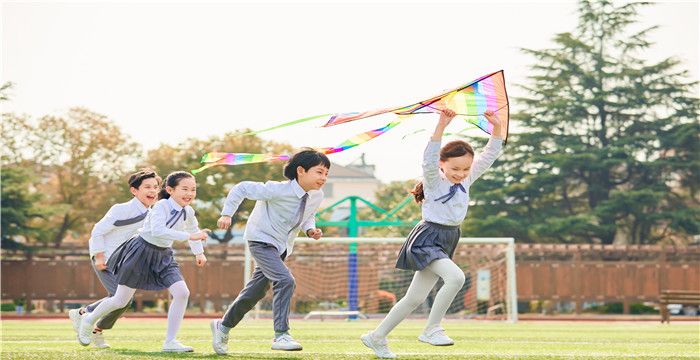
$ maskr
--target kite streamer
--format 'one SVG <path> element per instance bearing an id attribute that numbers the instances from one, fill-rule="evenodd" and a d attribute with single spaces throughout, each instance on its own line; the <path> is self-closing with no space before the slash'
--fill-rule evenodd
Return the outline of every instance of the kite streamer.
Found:
<path id="1" fill-rule="evenodd" d="M 330 116 L 331 114 L 325 114 L 321 115 L 318 115 L 304 118 L 295 120 L 288 122 L 275 126 L 260 130 L 248 132 L 240 135 L 255 135 L 277 129 L 293 125 L 300 123 L 309 121 Z"/>
<path id="2" fill-rule="evenodd" d="M 289 159 L 289 155 L 274 155 L 260 154 L 209 152 L 202 156 L 200 162 L 204 164 L 202 167 L 192 170 L 192 174 L 196 174 L 214 166 L 221 165 L 238 165 L 276 161 L 285 161 Z M 346 140 L 336 147 L 327 147 L 318 149 L 318 151 L 327 154 L 332 154 L 344 151 L 362 144 L 385 133 L 396 126 L 408 116 L 400 116 L 398 120 L 390 123 L 383 127 L 365 132 L 354 136 L 350 139 Z"/>
<path id="3" fill-rule="evenodd" d="M 399 120 L 392 122 L 381 128 L 376 129 L 372 130 L 356 135 L 340 144 L 338 147 L 331 147 L 319 149 L 319 151 L 325 154 L 331 154 L 340 152 L 355 147 L 381 135 L 385 133 L 399 124 L 405 117 L 401 117 Z"/>
<path id="4" fill-rule="evenodd" d="M 192 170 L 192 174 L 196 174 L 211 167 L 219 165 L 237 165 L 258 163 L 276 161 L 285 161 L 289 159 L 289 155 L 272 155 L 260 154 L 238 153 L 209 152 L 205 154 L 200 161 L 204 165 L 197 169 Z"/>

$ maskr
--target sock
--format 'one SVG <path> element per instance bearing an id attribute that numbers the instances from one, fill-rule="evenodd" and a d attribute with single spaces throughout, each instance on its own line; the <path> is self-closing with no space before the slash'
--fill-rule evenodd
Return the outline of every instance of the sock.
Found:
<path id="1" fill-rule="evenodd" d="M 226 334 L 230 334 L 229 333 L 231 329 L 231 328 L 224 326 L 222 322 L 218 322 L 218 329 L 222 332 Z"/>
<path id="2" fill-rule="evenodd" d="M 289 335 L 288 331 L 285 331 L 281 332 L 275 331 L 275 339 L 279 339 L 281 336 L 285 335 Z"/>

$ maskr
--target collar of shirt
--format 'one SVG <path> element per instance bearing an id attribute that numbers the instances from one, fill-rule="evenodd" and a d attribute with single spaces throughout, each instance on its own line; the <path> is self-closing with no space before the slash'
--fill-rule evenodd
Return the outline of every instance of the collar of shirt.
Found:
<path id="1" fill-rule="evenodd" d="M 169 197 L 167 201 L 170 208 L 178 211 L 178 212 L 182 210 L 184 208 L 178 204 L 172 197 Z"/>
<path id="2" fill-rule="evenodd" d="M 146 212 L 148 209 L 142 202 L 135 197 L 133 199 L 129 201 L 131 207 L 138 209 L 140 213 Z"/>
<path id="3" fill-rule="evenodd" d="M 293 191 L 298 198 L 302 198 L 306 193 L 300 185 L 296 179 L 290 181 L 291 186 Z"/>

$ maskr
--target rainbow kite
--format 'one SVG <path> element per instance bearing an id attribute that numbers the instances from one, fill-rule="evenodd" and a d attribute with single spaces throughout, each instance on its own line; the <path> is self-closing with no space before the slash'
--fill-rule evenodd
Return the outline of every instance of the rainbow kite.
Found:
<path id="1" fill-rule="evenodd" d="M 358 113 L 341 113 L 332 115 L 323 127 L 333 126 L 381 114 L 392 113 L 399 115 L 399 119 L 390 123 L 383 127 L 359 134 L 345 141 L 336 147 L 328 147 L 317 150 L 327 154 L 340 152 L 362 144 L 385 133 L 396 126 L 407 117 L 418 114 L 437 113 L 448 108 L 489 134 L 493 134 L 493 127 L 483 115 L 485 111 L 490 110 L 497 114 L 503 124 L 500 136 L 507 142 L 509 122 L 509 104 L 505 85 L 504 72 L 501 70 L 482 77 L 460 87 L 408 106 L 386 108 Z M 210 167 L 218 165 L 236 165 L 285 160 L 289 159 L 290 155 L 277 155 L 234 153 L 224 153 L 212 152 L 204 155 L 201 160 L 204 165 L 198 169 L 192 170 L 193 175 Z M 285 123 L 265 129 L 251 132 L 244 135 L 252 135 L 328 116 L 331 114 L 324 114 L 300 119 Z M 454 135 L 459 135 L 463 130 Z"/>
<path id="2" fill-rule="evenodd" d="M 494 111 L 503 123 L 501 137 L 507 141 L 509 117 L 509 106 L 503 70 L 482 77 L 458 88 L 408 106 L 387 108 L 358 113 L 345 113 L 333 115 L 324 127 L 333 126 L 369 117 L 387 113 L 394 113 L 398 115 L 409 115 L 427 113 L 437 113 L 446 108 L 453 110 L 460 116 L 465 117 L 467 121 L 475 125 L 491 135 L 493 127 L 483 115 L 486 110 Z"/>

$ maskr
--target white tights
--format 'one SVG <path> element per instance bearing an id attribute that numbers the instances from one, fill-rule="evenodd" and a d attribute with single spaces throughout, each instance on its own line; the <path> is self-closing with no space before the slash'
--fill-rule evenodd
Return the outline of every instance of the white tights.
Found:
<path id="1" fill-rule="evenodd" d="M 172 301 L 168 313 L 168 322 L 166 338 L 166 342 L 175 339 L 177 333 L 183 320 L 188 300 L 190 293 L 184 281 L 178 281 L 170 286 L 168 289 L 172 297 Z M 117 309 L 121 308 L 127 305 L 137 290 L 123 285 L 118 285 L 116 292 L 113 296 L 103 301 L 90 313 L 86 317 L 86 321 L 93 325 L 102 317 Z"/>
<path id="2" fill-rule="evenodd" d="M 454 298 L 465 282 L 465 276 L 462 270 L 450 259 L 440 259 L 432 262 L 424 269 L 416 272 L 406 294 L 390 311 L 385 318 L 373 332 L 374 337 L 385 337 L 403 320 L 421 304 L 423 303 L 439 278 L 443 279 L 444 285 L 439 289 L 429 315 L 426 330 L 439 326 Z"/>

